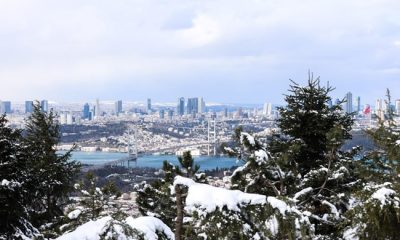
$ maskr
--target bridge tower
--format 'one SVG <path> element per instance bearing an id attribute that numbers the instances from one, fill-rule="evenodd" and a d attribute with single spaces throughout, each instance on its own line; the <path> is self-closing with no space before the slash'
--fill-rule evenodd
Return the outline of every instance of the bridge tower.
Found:
<path id="1" fill-rule="evenodd" d="M 216 120 L 208 120 L 208 125 L 207 129 L 208 137 L 208 155 L 210 155 L 210 146 L 213 145 L 213 154 L 215 157 L 216 153 L 216 145 L 217 141 L 216 136 Z M 213 124 L 212 129 L 211 128 L 210 124 Z"/>
<path id="2" fill-rule="evenodd" d="M 138 156 L 138 152 L 136 142 L 136 132 L 137 132 L 135 128 L 131 129 L 129 129 L 128 134 L 128 142 L 127 140 L 128 146 L 128 161 L 136 161 Z"/>

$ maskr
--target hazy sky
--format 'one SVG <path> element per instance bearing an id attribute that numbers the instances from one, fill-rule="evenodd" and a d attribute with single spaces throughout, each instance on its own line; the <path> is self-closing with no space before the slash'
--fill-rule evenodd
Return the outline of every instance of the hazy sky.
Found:
<path id="1" fill-rule="evenodd" d="M 96 98 L 105 99 L 142 100 L 150 96 L 154 101 L 174 101 L 180 96 L 203 96 L 207 101 L 237 103 L 281 102 L 289 84 L 289 78 L 301 82 L 306 80 L 308 68 L 336 87 L 335 96 L 342 97 L 348 90 L 362 97 L 363 103 L 374 103 L 375 98 L 383 96 L 387 87 L 391 88 L 395 99 L 400 96 L 400 0 L 301 0 L 263 0 L 189 1 L 115 0 L 111 1 L 53 0 L 44 1 L 36 0 L 0 0 L 0 99 L 21 101 L 26 99 L 45 98 L 58 101 L 84 101 Z"/>

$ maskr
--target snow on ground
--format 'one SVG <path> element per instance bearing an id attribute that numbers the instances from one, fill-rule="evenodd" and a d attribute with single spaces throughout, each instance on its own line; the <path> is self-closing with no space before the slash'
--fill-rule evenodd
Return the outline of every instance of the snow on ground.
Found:
<path id="1" fill-rule="evenodd" d="M 160 220 L 158 218 L 147 216 L 143 217 L 140 217 L 135 219 L 131 217 L 126 218 L 126 223 L 133 228 L 138 230 L 144 234 L 146 240 L 154 240 L 158 239 L 157 235 L 156 234 L 157 231 L 162 232 L 169 238 L 167 239 L 174 240 L 175 236 L 171 229 Z"/>
<path id="2" fill-rule="evenodd" d="M 251 194 L 242 192 L 238 190 L 230 190 L 216 187 L 205 184 L 197 183 L 190 179 L 179 176 L 177 176 L 174 181 L 174 185 L 184 185 L 189 187 L 187 196 L 186 201 L 186 210 L 192 212 L 199 209 L 208 212 L 216 211 L 215 210 L 217 207 L 221 209 L 225 206 L 230 210 L 235 211 L 240 211 L 239 206 L 246 204 L 266 204 L 266 196 L 257 194 Z"/>

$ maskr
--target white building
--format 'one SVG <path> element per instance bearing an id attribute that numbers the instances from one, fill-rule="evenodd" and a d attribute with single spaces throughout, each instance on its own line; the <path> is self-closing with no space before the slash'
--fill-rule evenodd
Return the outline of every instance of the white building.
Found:
<path id="1" fill-rule="evenodd" d="M 205 103 L 203 98 L 201 97 L 199 97 L 198 100 L 198 113 L 200 113 L 200 114 L 205 112 Z"/>
<path id="2" fill-rule="evenodd" d="M 375 108 L 375 112 L 378 116 L 379 114 L 383 109 L 383 103 L 382 99 L 377 99 L 376 101 Z"/>
<path id="3" fill-rule="evenodd" d="M 95 113 L 95 117 L 100 117 L 101 115 L 100 104 L 99 99 L 96 99 Z"/>
<path id="4" fill-rule="evenodd" d="M 67 124 L 67 114 L 68 113 L 64 112 L 62 114 L 61 112 L 59 119 L 60 117 L 60 124 L 62 125 Z"/>
<path id="5" fill-rule="evenodd" d="M 267 116 L 271 116 L 272 114 L 272 104 L 270 103 L 265 103 L 263 109 L 263 115 Z"/>
<path id="6" fill-rule="evenodd" d="M 72 125 L 73 123 L 73 117 L 71 112 L 69 113 L 67 113 L 66 116 L 66 124 L 68 125 Z"/>
<path id="7" fill-rule="evenodd" d="M 395 101 L 396 114 L 398 114 L 399 116 L 400 112 L 400 99 L 399 99 Z"/>

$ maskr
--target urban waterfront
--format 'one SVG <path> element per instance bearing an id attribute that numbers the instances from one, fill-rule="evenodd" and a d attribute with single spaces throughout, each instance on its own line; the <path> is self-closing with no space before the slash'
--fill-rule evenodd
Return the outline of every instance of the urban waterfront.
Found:
<path id="1" fill-rule="evenodd" d="M 126 153 L 97 152 L 81 152 L 77 151 L 72 153 L 72 159 L 81 162 L 82 164 L 95 165 L 102 165 L 108 162 L 124 158 L 127 156 Z M 244 163 L 237 159 L 224 156 L 194 156 L 195 163 L 200 165 L 201 170 L 209 170 L 219 168 L 229 168 L 242 165 Z M 168 161 L 175 165 L 179 165 L 178 158 L 176 155 L 145 155 L 139 157 L 136 162 L 130 162 L 129 165 L 131 167 L 142 167 L 161 168 L 164 160 Z M 62 150 L 60 153 L 64 153 Z"/>

